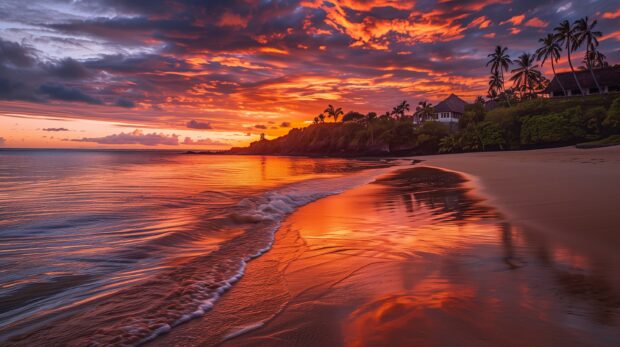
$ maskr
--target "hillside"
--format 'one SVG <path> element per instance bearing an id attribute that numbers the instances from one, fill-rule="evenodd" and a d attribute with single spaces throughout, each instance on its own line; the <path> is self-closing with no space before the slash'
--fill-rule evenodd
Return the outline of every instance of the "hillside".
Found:
<path id="1" fill-rule="evenodd" d="M 271 140 L 262 140 L 251 143 L 249 147 L 231 149 L 227 154 L 338 156 L 356 156 L 426 154 L 496 150 L 511 150 L 562 146 L 603 139 L 611 135 L 620 133 L 620 97 L 616 94 L 556 99 L 536 99 L 523 101 L 511 107 L 499 107 L 487 112 L 481 104 L 468 105 L 459 123 L 451 126 L 434 121 L 426 122 L 420 126 L 414 126 L 411 118 L 396 119 L 388 117 L 350 121 L 313 124 L 307 127 L 292 129 L 287 135 Z"/>

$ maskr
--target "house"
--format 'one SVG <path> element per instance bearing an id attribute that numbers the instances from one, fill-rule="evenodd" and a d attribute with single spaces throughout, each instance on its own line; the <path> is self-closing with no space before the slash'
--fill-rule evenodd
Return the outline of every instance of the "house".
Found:
<path id="1" fill-rule="evenodd" d="M 549 84 L 541 93 L 546 95 L 551 98 L 556 97 L 581 95 L 579 88 L 571 71 L 556 74 L 556 75 Z M 615 65 L 617 66 L 595 69 L 593 72 L 601 88 L 604 93 L 615 92 L 620 92 L 620 65 Z M 591 94 L 597 94 L 598 92 L 596 85 L 589 70 L 577 70 L 575 73 L 580 84 L 586 95 Z M 567 91 L 565 96 L 562 87 Z"/>
<path id="2" fill-rule="evenodd" d="M 458 123 L 459 119 L 461 118 L 465 111 L 465 106 L 469 104 L 457 96 L 452 93 L 448 98 L 438 103 L 434 108 L 435 111 L 434 116 L 434 120 L 444 123 Z"/>

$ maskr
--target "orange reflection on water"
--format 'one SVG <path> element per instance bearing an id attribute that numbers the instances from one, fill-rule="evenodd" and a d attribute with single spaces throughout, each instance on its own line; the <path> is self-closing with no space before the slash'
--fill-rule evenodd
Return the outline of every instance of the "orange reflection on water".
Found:
<path id="1" fill-rule="evenodd" d="M 297 253 L 282 261 L 288 287 L 292 297 L 290 307 L 302 308 L 307 321 L 330 321 L 322 307 L 333 306 L 328 316 L 349 312 L 344 320 L 333 319 L 332 324 L 340 326 L 344 344 L 353 346 L 518 345 L 529 343 L 536 345 L 562 344 L 575 345 L 616 341 L 620 338 L 616 316 L 620 307 L 620 294 L 601 270 L 592 269 L 592 259 L 578 252 L 544 242 L 502 220 L 498 213 L 484 205 L 462 178 L 444 171 L 421 168 L 305 206 L 293 214 L 284 226 L 288 233 L 277 241 L 273 251 L 288 254 L 294 249 Z M 288 332 L 265 329 L 264 336 L 287 336 Z M 286 311 L 278 317 L 283 321 L 288 318 Z"/>

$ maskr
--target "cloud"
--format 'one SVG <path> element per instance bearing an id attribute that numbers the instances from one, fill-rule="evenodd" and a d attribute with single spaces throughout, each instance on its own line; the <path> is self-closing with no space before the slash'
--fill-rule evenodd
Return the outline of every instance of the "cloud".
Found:
<path id="1" fill-rule="evenodd" d="M 0 146 L 4 146 L 5 145 L 7 141 L 4 137 L 0 137 Z"/>
<path id="2" fill-rule="evenodd" d="M 224 146 L 230 146 L 230 144 L 223 142 L 215 140 L 209 139 L 209 138 L 194 140 L 189 137 L 185 137 L 184 141 L 183 142 L 184 145 L 203 145 Z"/>
<path id="3" fill-rule="evenodd" d="M 607 12 L 603 13 L 602 18 L 607 19 L 614 19 L 620 17 L 620 8 L 619 8 L 614 12 Z"/>
<path id="4" fill-rule="evenodd" d="M 539 28 L 546 28 L 549 24 L 549 23 L 544 21 L 539 18 L 535 17 L 532 18 L 525 22 L 525 26 Z"/>
<path id="5" fill-rule="evenodd" d="M 569 2 L 563 5 L 558 7 L 556 11 L 556 13 L 564 12 L 572 8 L 572 2 Z"/>
<path id="6" fill-rule="evenodd" d="M 15 66 L 22 67 L 28 67 L 33 65 L 35 61 L 34 54 L 32 48 L 22 45 L 18 43 L 6 41 L 0 38 L 0 64 L 11 64 Z"/>
<path id="7" fill-rule="evenodd" d="M 212 127 L 211 123 L 207 122 L 205 122 L 194 120 L 190 120 L 192 121 L 187 122 L 186 126 L 187 128 L 196 129 L 212 129 Z"/>
<path id="8" fill-rule="evenodd" d="M 283 122 L 280 125 L 281 128 L 287 128 L 291 127 L 291 122 L 285 122 L 287 121 Z"/>
<path id="9" fill-rule="evenodd" d="M 526 15 L 522 14 L 521 15 L 517 15 L 512 17 L 505 21 L 500 22 L 500 25 L 511 24 L 516 26 L 521 24 L 524 20 Z"/>
<path id="10" fill-rule="evenodd" d="M 76 88 L 72 88 L 61 84 L 53 83 L 47 83 L 40 86 L 38 90 L 40 93 L 45 94 L 51 99 L 58 100 L 73 102 L 82 102 L 90 104 L 94 104 L 98 105 L 103 104 L 101 100 L 94 98 L 86 94 L 80 90 Z"/>
<path id="11" fill-rule="evenodd" d="M 254 125 L 254 128 L 259 129 L 263 129 L 263 130 L 267 129 L 267 126 L 260 124 L 256 124 L 258 125 Z"/>
<path id="12" fill-rule="evenodd" d="M 130 133 L 125 133 L 115 134 L 103 137 L 91 138 L 74 139 L 71 141 L 82 142 L 88 142 L 111 145 L 119 145 L 136 144 L 148 146 L 167 145 L 173 145 L 175 146 L 179 144 L 179 136 L 174 134 L 168 135 L 161 133 L 156 133 L 144 134 L 141 130 L 137 129 Z"/>
<path id="13" fill-rule="evenodd" d="M 116 100 L 115 105 L 120 107 L 131 108 L 135 107 L 135 103 L 133 101 L 126 98 L 121 97 Z"/>
<path id="14" fill-rule="evenodd" d="M 69 129 L 61 127 L 59 128 L 43 128 L 42 131 L 53 132 L 62 132 L 69 131 Z"/>
<path id="15" fill-rule="evenodd" d="M 89 77 L 91 74 L 83 64 L 71 58 L 66 58 L 55 64 L 48 66 L 49 72 L 54 76 L 66 79 L 81 79 Z"/>

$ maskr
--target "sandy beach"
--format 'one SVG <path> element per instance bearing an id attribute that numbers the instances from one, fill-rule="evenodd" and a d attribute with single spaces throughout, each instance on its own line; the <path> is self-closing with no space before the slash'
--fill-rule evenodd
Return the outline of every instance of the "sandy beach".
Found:
<path id="1" fill-rule="evenodd" d="M 620 277 L 617 273 L 618 259 L 613 251 L 618 249 L 620 224 L 615 212 L 615 202 L 619 199 L 620 147 L 591 150 L 567 148 L 521 152 L 468 154 L 422 157 L 422 163 L 381 178 L 377 182 L 317 201 L 301 208 L 288 217 L 277 232 L 275 244 L 269 252 L 249 263 L 244 278 L 202 318 L 180 326 L 150 344 L 161 346 L 212 345 L 222 343 L 231 346 L 268 345 L 331 346 L 427 345 L 516 346 L 521 345 L 612 346 L 620 343 Z"/>

